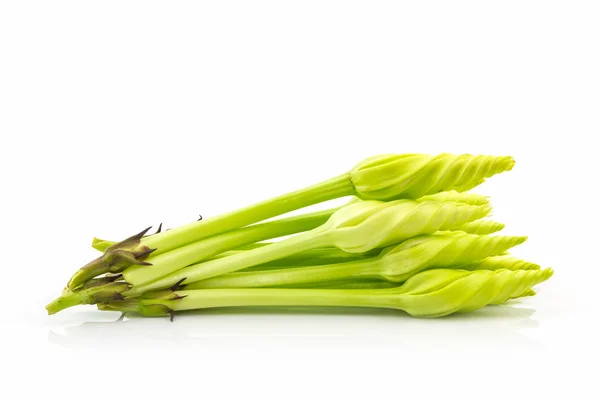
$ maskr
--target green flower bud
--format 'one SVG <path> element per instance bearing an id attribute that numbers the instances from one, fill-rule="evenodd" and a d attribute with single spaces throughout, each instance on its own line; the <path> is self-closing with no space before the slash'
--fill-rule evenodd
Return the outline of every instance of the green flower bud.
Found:
<path id="1" fill-rule="evenodd" d="M 513 169 L 514 161 L 512 157 L 504 156 L 490 156 L 465 154 L 461 155 L 442 154 L 435 156 L 420 154 L 392 154 L 372 157 L 365 160 L 356 165 L 350 172 L 350 177 L 358 196 L 364 199 L 387 200 L 405 198 L 413 199 L 443 191 L 456 190 L 461 192 L 471 189 L 493 175 Z"/>
<path id="2" fill-rule="evenodd" d="M 483 217 L 488 214 L 491 209 L 488 205 L 476 206 L 458 203 L 427 201 L 396 200 L 391 202 L 365 201 L 348 205 L 335 212 L 330 218 L 320 229 L 331 231 L 331 244 L 347 252 L 356 253 L 368 251 L 375 248 L 388 246 L 419 235 L 432 234 L 437 231 L 454 229 L 466 223 Z"/>
<path id="3" fill-rule="evenodd" d="M 520 270 L 512 271 L 503 269 L 494 271 L 486 270 L 471 271 L 444 269 L 436 269 L 423 272 L 414 276 L 398 289 L 400 293 L 390 293 L 397 289 L 386 289 L 391 292 L 387 295 L 390 306 L 404 310 L 413 316 L 420 317 L 438 317 L 457 312 L 470 312 L 481 308 L 488 304 L 500 304 L 511 298 L 520 296 L 533 286 L 550 278 L 554 272 L 550 269 L 540 270 Z"/>
<path id="4" fill-rule="evenodd" d="M 528 238 L 521 236 L 483 236 L 458 232 L 451 232 L 419 237 L 407 240 L 399 245 L 384 250 L 380 259 L 373 269 L 378 275 L 386 280 L 394 282 L 401 282 L 406 280 L 417 273 L 426 269 L 461 266 L 475 260 L 481 260 L 487 257 L 501 254 L 513 247 L 524 242 Z"/>

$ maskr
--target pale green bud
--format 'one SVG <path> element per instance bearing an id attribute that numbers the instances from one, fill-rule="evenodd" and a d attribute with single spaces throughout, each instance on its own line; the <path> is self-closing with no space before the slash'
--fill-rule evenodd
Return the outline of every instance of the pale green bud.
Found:
<path id="1" fill-rule="evenodd" d="M 398 243 L 409 238 L 425 234 L 431 234 L 441 230 L 452 230 L 466 223 L 483 217 L 488 214 L 491 209 L 488 205 L 476 206 L 460 203 L 426 201 L 420 202 L 409 200 L 398 200 L 390 202 L 364 201 L 347 205 L 335 212 L 330 218 L 319 230 L 330 231 L 330 244 L 348 252 L 357 253 Z"/>
<path id="2" fill-rule="evenodd" d="M 483 236 L 458 232 L 451 232 L 422 236 L 410 239 L 396 246 L 385 249 L 377 263 L 374 265 L 374 269 L 380 277 L 393 282 L 401 282 L 406 280 L 417 273 L 426 269 L 437 268 L 444 268 L 461 266 L 467 263 L 504 253 L 509 249 L 525 241 L 527 237 L 517 236 Z"/>
<path id="3" fill-rule="evenodd" d="M 422 317 L 438 317 L 457 312 L 467 312 L 479 309 L 488 304 L 500 304 L 513 297 L 517 297 L 525 293 L 534 286 L 550 278 L 554 272 L 550 269 L 540 270 L 520 270 L 512 271 L 504 269 L 495 271 L 485 270 L 470 271 L 446 269 L 436 269 L 423 272 L 412 277 L 398 289 L 389 289 L 388 300 L 391 306 L 404 310 L 413 316 Z"/>
<path id="4" fill-rule="evenodd" d="M 364 199 L 388 200 L 392 199 L 407 198 L 413 199 L 443 191 L 456 190 L 462 192 L 477 186 L 487 178 L 499 173 L 511 170 L 514 165 L 513 157 L 503 156 L 490 156 L 465 154 L 461 155 L 443 154 L 435 156 L 423 154 L 399 154 L 381 155 L 369 158 L 356 165 L 350 172 L 350 177 L 358 196 Z"/>

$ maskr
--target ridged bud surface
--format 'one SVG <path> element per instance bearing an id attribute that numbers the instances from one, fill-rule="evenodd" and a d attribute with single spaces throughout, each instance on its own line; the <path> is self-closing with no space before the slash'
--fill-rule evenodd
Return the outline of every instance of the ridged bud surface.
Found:
<path id="1" fill-rule="evenodd" d="M 517 258 L 509 254 L 504 254 L 486 258 L 482 260 L 465 264 L 460 266 L 461 269 L 472 270 L 496 270 L 500 269 L 517 270 L 538 270 L 541 268 L 538 264 Z"/>
<path id="2" fill-rule="evenodd" d="M 438 231 L 454 229 L 466 223 L 483 217 L 488 214 L 491 209 L 488 205 L 476 206 L 461 203 L 426 201 L 420 202 L 409 200 L 398 200 L 390 202 L 365 201 L 348 205 L 335 212 L 322 228 L 331 231 L 331 244 L 345 251 L 354 253 L 368 251 L 375 248 L 388 246 L 419 235 L 432 234 Z"/>
<path id="3" fill-rule="evenodd" d="M 463 265 L 467 263 L 504 253 L 509 249 L 525 241 L 527 237 L 517 236 L 485 236 L 469 234 L 462 232 L 449 232 L 423 236 L 407 240 L 399 245 L 384 251 L 380 260 L 373 266 L 378 275 L 389 281 L 396 282 L 401 282 L 406 280 L 417 273 L 426 269 L 451 267 Z"/>
<path id="4" fill-rule="evenodd" d="M 473 193 L 463 192 L 459 192 L 455 190 L 440 192 L 435 194 L 423 196 L 417 199 L 417 201 L 447 201 L 464 203 L 474 205 L 485 205 L 490 203 L 489 198 L 486 196 Z"/>
<path id="5" fill-rule="evenodd" d="M 400 289 L 401 293 L 394 298 L 395 294 L 388 295 L 393 305 L 417 317 L 439 317 L 458 312 L 470 312 L 481 308 L 489 304 L 500 304 L 511 298 L 519 296 L 538 284 L 550 278 L 554 272 L 550 269 L 540 270 L 520 270 L 512 271 L 504 269 L 495 271 L 485 270 L 470 271 L 445 269 L 436 269 L 423 272 L 409 279 Z M 397 289 L 387 289 L 391 291 Z"/>
<path id="6" fill-rule="evenodd" d="M 443 153 L 435 156 L 423 154 L 399 154 L 381 155 L 369 158 L 356 165 L 350 172 L 350 177 L 358 196 L 364 199 L 386 200 L 404 198 L 414 199 L 443 191 L 456 190 L 460 192 L 469 190 L 495 174 L 511 170 L 515 164 L 513 158 L 508 156 L 491 156 L 466 154 L 460 155 L 455 155 Z"/>

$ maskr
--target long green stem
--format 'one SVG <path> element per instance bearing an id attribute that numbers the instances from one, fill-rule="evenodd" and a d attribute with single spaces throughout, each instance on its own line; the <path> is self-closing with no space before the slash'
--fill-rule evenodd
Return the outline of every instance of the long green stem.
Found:
<path id="1" fill-rule="evenodd" d="M 140 285 L 136 285 L 124 295 L 128 297 L 135 296 L 148 291 L 165 288 L 173 285 L 183 280 L 187 282 L 194 282 L 248 267 L 268 262 L 272 260 L 314 248 L 329 245 L 331 232 L 327 231 L 318 231 L 319 227 L 315 230 L 306 232 L 269 246 L 262 247 L 243 253 L 233 255 L 225 258 L 221 258 L 208 261 L 186 268 L 181 269 L 159 279 L 149 283 Z"/>
<path id="2" fill-rule="evenodd" d="M 188 224 L 147 237 L 142 240 L 143 244 L 151 248 L 157 248 L 155 255 L 167 252 L 171 250 L 202 239 L 258 222 L 308 206 L 341 197 L 349 196 L 355 193 L 349 174 L 344 174 L 334 178 L 300 190 L 296 191 L 234 211 L 204 220 Z"/>
<path id="3" fill-rule="evenodd" d="M 150 282 L 160 277 L 171 273 L 188 265 L 205 260 L 226 251 L 259 241 L 277 237 L 289 235 L 313 229 L 325 223 L 336 209 L 330 209 L 250 226 L 210 237 L 149 259 L 151 266 L 134 266 L 127 269 L 123 272 L 125 279 L 131 284 L 140 285 Z"/>
<path id="4" fill-rule="evenodd" d="M 372 278 L 376 275 L 378 259 L 360 260 L 359 261 L 325 265 L 246 272 L 238 272 L 218 276 L 208 279 L 192 283 L 185 288 L 189 289 L 230 288 L 272 287 L 273 286 L 296 285 L 349 279 L 364 278 Z"/>
<path id="5" fill-rule="evenodd" d="M 125 271 L 124 276 L 128 282 L 134 284 L 134 288 L 127 292 L 126 296 L 134 296 L 147 291 L 169 287 L 184 279 L 186 283 L 190 283 L 261 264 L 307 250 L 320 247 L 335 246 L 345 251 L 361 253 L 399 242 L 414 236 L 455 228 L 465 223 L 485 216 L 490 210 L 489 206 L 472 206 L 460 203 L 418 202 L 407 200 L 399 200 L 391 202 L 365 201 L 346 205 L 338 210 L 320 227 L 288 239 L 243 253 L 192 265 L 148 283 L 140 284 L 130 281 Z"/>
<path id="6" fill-rule="evenodd" d="M 315 289 L 212 289 L 210 290 L 185 290 L 176 292 L 181 296 L 187 296 L 176 306 L 175 310 L 186 310 L 202 308 L 248 306 L 333 306 L 378 307 L 382 306 L 382 291 L 367 289 L 363 290 Z"/>
<path id="7" fill-rule="evenodd" d="M 243 272 L 290 268 L 319 265 L 333 264 L 367 259 L 376 256 L 380 251 L 380 249 L 363 253 L 349 253 L 334 247 L 328 247 L 324 248 L 312 249 L 283 258 L 274 260 L 273 261 L 244 269 Z M 215 258 L 220 258 L 239 253 L 247 252 L 249 250 L 234 250 L 217 255 Z"/>
<path id="8" fill-rule="evenodd" d="M 313 289 L 374 289 L 392 288 L 400 286 L 399 284 L 390 282 L 376 280 L 362 279 L 344 279 L 346 280 L 309 283 L 305 284 L 281 286 L 280 288 Z"/>

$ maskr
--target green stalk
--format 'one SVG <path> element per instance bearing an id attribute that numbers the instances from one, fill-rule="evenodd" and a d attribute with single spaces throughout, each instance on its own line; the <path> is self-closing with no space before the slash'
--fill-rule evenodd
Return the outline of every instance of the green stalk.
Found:
<path id="1" fill-rule="evenodd" d="M 277 288 L 312 289 L 380 289 L 397 287 L 400 285 L 395 283 L 377 280 L 353 279 L 345 279 L 345 280 L 321 282 L 310 283 L 306 284 L 280 286 Z M 186 286 L 184 290 L 190 290 Z"/>
<path id="2" fill-rule="evenodd" d="M 196 241 L 239 228 L 318 203 L 355 194 L 349 175 L 345 174 L 309 187 L 249 206 L 241 209 L 204 220 L 198 221 L 144 238 L 143 242 L 146 246 L 157 249 L 156 255 L 161 254 Z"/>
<path id="3" fill-rule="evenodd" d="M 223 258 L 216 259 L 193 265 L 189 267 L 181 269 L 163 277 L 148 283 L 137 284 L 125 294 L 128 297 L 135 296 L 148 291 L 166 288 L 176 284 L 180 281 L 193 282 L 215 276 L 225 273 L 234 271 L 263 263 L 299 252 L 327 245 L 330 241 L 329 236 L 329 232 L 322 232 L 316 235 L 313 230 L 308 233 L 300 234 L 272 245 L 259 248 L 242 253 Z M 125 278 L 129 282 L 128 278 L 124 272 Z"/>
<path id="4" fill-rule="evenodd" d="M 131 281 L 125 271 L 124 276 L 134 287 L 125 296 L 135 296 L 148 291 L 169 287 L 184 279 L 187 284 L 257 265 L 319 247 L 334 246 L 348 252 L 365 252 L 376 248 L 388 246 L 418 235 L 431 234 L 439 230 L 453 229 L 465 223 L 485 216 L 490 210 L 490 206 L 473 206 L 461 203 L 444 203 L 429 201 L 419 202 L 408 200 L 400 200 L 391 202 L 365 201 L 350 204 L 341 208 L 331 215 L 327 222 L 320 227 L 279 242 L 242 253 L 193 265 L 182 269 L 149 283 L 139 284 Z"/>
<path id="5" fill-rule="evenodd" d="M 327 247 L 308 250 L 303 252 L 252 267 L 247 268 L 243 270 L 244 272 L 253 271 L 257 271 L 307 266 L 333 264 L 367 259 L 375 256 L 380 253 L 381 249 L 376 249 L 368 252 L 360 253 L 349 253 L 334 247 Z M 223 253 L 214 258 L 220 258 L 248 251 L 249 250 L 234 250 L 229 252 Z"/>
<path id="6" fill-rule="evenodd" d="M 456 232 L 423 236 L 408 240 L 398 245 L 384 249 L 380 256 L 365 260 L 327 265 L 249 272 L 238 272 L 218 276 L 187 285 L 185 289 L 231 288 L 240 287 L 265 287 L 307 284 L 348 279 L 382 279 L 391 282 L 402 282 L 424 269 L 458 267 L 467 263 L 504 253 L 510 248 L 525 241 L 526 237 L 500 236 L 482 236 Z"/>
<path id="7" fill-rule="evenodd" d="M 182 247 L 167 253 L 151 258 L 151 266 L 133 266 L 123 270 L 123 276 L 127 282 L 138 285 L 151 281 L 189 265 L 215 256 L 220 253 L 259 241 L 277 237 L 290 235 L 316 228 L 326 222 L 336 209 L 330 209 L 254 225 L 217 235 Z"/>
<path id="8" fill-rule="evenodd" d="M 350 280 L 327 282 L 320 282 L 311 284 L 284 286 L 279 288 L 314 289 L 351 289 L 355 290 L 360 289 L 383 289 L 399 287 L 399 284 L 391 282 L 374 280 Z M 533 289 L 528 289 L 522 293 L 511 297 L 511 299 L 533 296 L 537 293 Z"/>
<path id="9" fill-rule="evenodd" d="M 160 277 L 160 269 L 149 270 L 149 268 L 160 268 L 163 262 L 166 266 L 165 270 L 169 271 L 170 265 L 189 264 L 215 255 L 231 248 L 258 248 L 267 245 L 253 242 L 276 237 L 285 236 L 312 229 L 325 223 L 336 209 L 329 209 L 255 225 L 218 235 L 184 247 L 155 258 L 153 265 L 144 261 L 134 260 L 136 263 L 143 264 L 141 271 L 142 275 L 151 276 L 158 272 Z M 121 260 L 129 254 L 120 248 L 132 249 L 135 254 L 143 255 L 140 249 L 147 249 L 140 244 L 141 233 L 122 242 L 113 244 L 113 249 L 119 246 L 119 250 L 108 252 L 79 270 L 72 279 L 69 285 L 77 289 L 69 289 L 49 306 L 49 311 L 54 310 L 58 311 L 79 304 L 94 304 L 93 299 L 101 298 L 86 291 L 78 290 L 81 285 L 85 288 L 103 282 L 105 278 L 87 279 L 102 273 L 119 273 L 126 269 L 122 276 L 126 279 L 135 280 L 135 268 L 126 268 L 132 264 Z M 122 292 L 128 290 L 131 286 L 126 282 L 122 282 L 127 286 L 119 286 Z M 111 294 L 111 286 L 106 289 Z"/>
<path id="10" fill-rule="evenodd" d="M 125 312 L 134 311 L 146 316 L 166 316 L 178 311 L 208 308 L 250 306 L 325 306 L 389 308 L 403 310 L 415 317 L 439 317 L 458 312 L 474 311 L 488 304 L 499 304 L 509 299 L 527 292 L 533 286 L 548 279 L 553 273 L 551 269 L 541 270 L 499 270 L 495 271 L 483 270 L 473 271 L 437 269 L 426 271 L 416 275 L 400 287 L 387 289 L 358 289 L 354 290 L 326 289 L 227 289 L 187 290 L 154 294 L 148 298 L 129 299 L 119 302 L 111 302 L 99 308 Z"/>

